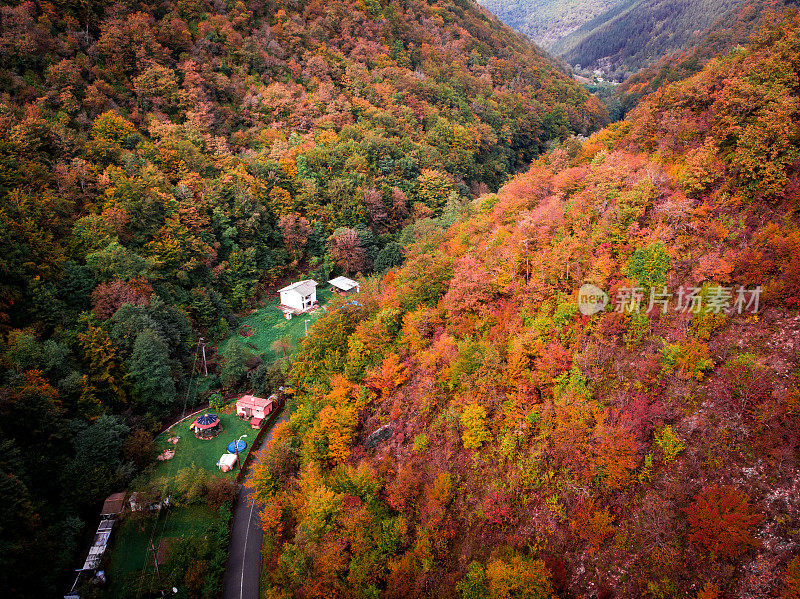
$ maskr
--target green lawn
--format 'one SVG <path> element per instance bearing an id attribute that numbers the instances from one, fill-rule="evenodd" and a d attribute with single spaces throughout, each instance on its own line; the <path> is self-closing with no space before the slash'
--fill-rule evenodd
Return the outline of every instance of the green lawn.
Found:
<path id="1" fill-rule="evenodd" d="M 172 460 L 157 462 L 151 477 L 174 477 L 180 469 L 188 467 L 194 464 L 216 475 L 231 478 L 236 476 L 238 469 L 223 474 L 215 464 L 226 451 L 227 444 L 245 434 L 249 435 L 244 439 L 248 447 L 239 455 L 242 463 L 251 449 L 258 430 L 252 429 L 249 421 L 239 419 L 235 412 L 235 402 L 231 402 L 220 412 L 215 412 L 221 417 L 223 432 L 215 438 L 207 440 L 198 440 L 188 428 L 197 415 L 190 416 L 157 437 L 156 446 L 158 452 L 174 448 L 175 454 Z M 179 442 L 173 445 L 168 442 L 169 437 L 180 436 Z"/>
<path id="2" fill-rule="evenodd" d="M 135 574 L 144 568 L 148 573 L 153 571 L 152 552 L 147 551 L 151 534 L 156 548 L 162 538 L 193 538 L 202 534 L 217 522 L 219 515 L 207 507 L 198 504 L 185 507 L 171 507 L 156 520 L 144 514 L 127 514 L 113 534 L 108 570 L 110 585 L 107 598 L 129 597 Z M 216 466 L 219 457 L 227 451 L 226 444 L 246 433 L 247 448 L 239 454 L 242 462 L 249 452 L 258 431 L 251 428 L 249 421 L 240 420 L 235 413 L 235 402 L 231 402 L 221 411 L 217 412 L 222 422 L 223 432 L 215 438 L 207 440 L 197 439 L 188 427 L 197 415 L 189 416 L 160 435 L 156 439 L 156 447 L 159 454 L 163 449 L 175 448 L 175 455 L 171 460 L 158 462 L 143 476 L 147 478 L 174 477 L 180 469 L 195 465 L 217 476 L 233 478 L 238 474 L 238 469 L 223 474 Z M 168 443 L 168 438 L 179 435 L 180 439 L 176 445 Z"/>
<path id="3" fill-rule="evenodd" d="M 241 320 L 240 327 L 248 325 L 252 328 L 253 334 L 248 337 L 241 336 L 237 329 L 223 345 L 221 351 L 224 356 L 227 345 L 235 338 L 249 347 L 254 351 L 265 355 L 265 361 L 269 362 L 281 357 L 272 350 L 272 344 L 280 338 L 287 337 L 291 340 L 292 346 L 290 352 L 297 348 L 298 342 L 305 334 L 306 321 L 309 327 L 323 312 L 321 308 L 314 313 L 295 316 L 289 321 L 277 307 L 278 303 L 277 297 Z M 332 294 L 329 289 L 317 289 L 317 299 L 319 306 L 323 306 L 330 298 Z"/>
<path id="4" fill-rule="evenodd" d="M 108 565 L 108 572 L 110 585 L 106 597 L 120 598 L 132 596 L 130 585 L 136 586 L 134 573 L 141 571 L 154 573 L 152 552 L 147 549 L 152 535 L 154 547 L 158 547 L 161 539 L 198 537 L 214 525 L 219 516 L 209 508 L 202 506 L 173 507 L 163 511 L 157 519 L 140 514 L 125 517 L 112 534 L 114 541 Z"/>
<path id="5" fill-rule="evenodd" d="M 145 568 L 148 573 L 153 571 L 152 552 L 147 551 L 149 538 L 153 534 L 153 543 L 157 548 L 161 538 L 190 538 L 199 536 L 216 523 L 219 515 L 207 507 L 198 504 L 185 507 L 172 507 L 162 513 L 157 521 L 145 514 L 127 514 L 113 534 L 108 567 L 110 586 L 106 597 L 117 598 L 132 596 L 130 586 L 135 578 L 135 573 Z M 142 476 L 147 479 L 175 476 L 180 469 L 195 465 L 217 476 L 233 479 L 238 473 L 238 469 L 223 474 L 216 465 L 220 456 L 227 451 L 226 444 L 246 433 L 247 448 L 239 455 L 243 462 L 258 431 L 251 428 L 249 421 L 240 420 L 235 413 L 235 401 L 217 413 L 222 421 L 223 432 L 215 438 L 207 440 L 197 439 L 188 427 L 197 415 L 189 416 L 160 435 L 156 439 L 156 447 L 159 454 L 163 449 L 175 448 L 175 456 L 170 460 L 156 462 L 155 466 Z M 168 444 L 168 438 L 179 435 L 180 439 L 176 445 Z"/>
<path id="6" fill-rule="evenodd" d="M 205 506 L 170 508 L 167 517 L 161 516 L 158 521 L 138 515 L 128 515 L 114 532 L 108 567 L 110 584 L 107 597 L 124 597 L 133 575 L 145 565 L 148 572 L 152 570 L 152 558 L 147 550 L 150 535 L 154 534 L 154 543 L 157 547 L 160 539 L 175 537 L 183 538 L 197 537 L 214 524 L 219 516 Z M 246 433 L 247 448 L 239 454 L 242 462 L 251 449 L 258 431 L 251 428 L 249 421 L 239 419 L 235 413 L 235 401 L 216 413 L 221 417 L 223 433 L 211 440 L 198 440 L 188 427 L 197 415 L 189 416 L 158 436 L 155 441 L 158 454 L 167 449 L 175 449 L 175 455 L 171 460 L 158 462 L 142 478 L 149 479 L 175 476 L 179 470 L 195 465 L 217 476 L 232 478 L 238 473 L 238 469 L 223 474 L 216 466 L 217 461 L 226 450 L 227 444 Z M 320 309 L 312 314 L 307 314 L 287 320 L 277 308 L 277 298 L 240 320 L 240 328 L 248 324 L 254 332 L 250 337 L 241 336 L 238 329 L 219 347 L 223 356 L 229 343 L 235 338 L 261 355 L 269 362 L 281 357 L 272 350 L 273 343 L 280 338 L 288 337 L 292 344 L 290 353 L 296 349 L 300 339 L 305 335 L 307 322 L 309 326 L 324 312 Z M 328 289 L 319 289 L 316 297 L 320 306 L 325 305 L 332 295 Z M 175 436 L 181 437 L 177 444 L 169 444 L 168 439 Z M 199 379 L 198 385 L 206 384 L 207 379 Z"/>

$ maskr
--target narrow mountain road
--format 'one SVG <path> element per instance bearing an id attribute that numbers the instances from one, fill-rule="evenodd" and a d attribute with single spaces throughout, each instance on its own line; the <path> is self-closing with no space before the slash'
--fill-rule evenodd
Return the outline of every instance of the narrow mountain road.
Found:
<path id="1" fill-rule="evenodd" d="M 259 599 L 261 553 L 263 534 L 259 520 L 260 509 L 249 501 L 254 490 L 245 484 L 240 491 L 235 507 L 229 547 L 229 555 L 224 580 L 223 599 Z M 275 425 L 280 422 L 285 422 L 290 417 L 285 410 L 275 421 L 263 441 L 261 448 L 255 450 L 260 452 L 272 438 Z"/>

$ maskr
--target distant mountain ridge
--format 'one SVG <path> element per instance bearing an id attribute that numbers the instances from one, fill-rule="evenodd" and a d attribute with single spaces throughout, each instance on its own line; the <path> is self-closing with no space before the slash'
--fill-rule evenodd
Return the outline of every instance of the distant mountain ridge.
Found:
<path id="1" fill-rule="evenodd" d="M 584 70 L 602 70 L 608 78 L 623 79 L 675 51 L 691 45 L 721 18 L 744 5 L 744 0 L 591 0 L 587 2 L 572 0 L 561 2 L 554 0 L 482 0 L 482 4 L 513 28 L 529 37 L 537 44 L 574 66 L 578 65 Z"/>
<path id="2" fill-rule="evenodd" d="M 563 37 L 568 35 L 586 23 L 598 17 L 622 3 L 621 0 L 594 0 L 587 2 L 579 0 L 567 0 L 563 2 L 552 0 L 482 0 L 481 4 L 498 16 L 505 23 L 527 36 L 538 45 L 548 50 Z"/>
<path id="3" fill-rule="evenodd" d="M 573 65 L 580 65 L 585 68 L 599 68 L 612 76 L 622 78 L 639 70 L 671 52 L 686 46 L 696 39 L 723 16 L 743 5 L 743 0 L 635 0 L 628 0 L 611 7 L 608 11 L 587 22 L 566 36 L 561 38 L 550 47 L 551 51 Z"/>

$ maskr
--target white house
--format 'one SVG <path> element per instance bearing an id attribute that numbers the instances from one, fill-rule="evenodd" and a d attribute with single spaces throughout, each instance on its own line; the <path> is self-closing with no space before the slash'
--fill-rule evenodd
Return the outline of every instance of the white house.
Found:
<path id="1" fill-rule="evenodd" d="M 309 311 L 316 303 L 316 289 L 317 283 L 313 280 L 304 280 L 292 284 L 279 290 L 280 300 L 279 308 L 286 314 L 301 313 Z"/>
<path id="2" fill-rule="evenodd" d="M 343 276 L 339 276 L 328 281 L 335 293 L 346 294 L 351 292 L 360 293 L 360 284 L 353 280 Z"/>

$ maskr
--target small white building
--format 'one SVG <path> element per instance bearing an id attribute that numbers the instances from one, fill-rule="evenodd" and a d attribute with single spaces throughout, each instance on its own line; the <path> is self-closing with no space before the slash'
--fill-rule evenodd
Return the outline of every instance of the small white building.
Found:
<path id="1" fill-rule="evenodd" d="M 304 280 L 292 284 L 279 290 L 280 300 L 279 308 L 289 317 L 290 314 L 297 314 L 309 311 L 316 303 L 316 291 L 317 283 L 313 280 Z"/>
<path id="2" fill-rule="evenodd" d="M 227 472 L 233 469 L 236 464 L 238 460 L 238 456 L 235 454 L 229 454 L 227 453 L 221 456 L 217 464 L 218 468 L 223 472 Z"/>
<path id="3" fill-rule="evenodd" d="M 329 280 L 333 292 L 343 294 L 348 294 L 352 292 L 356 293 L 360 293 L 360 285 L 358 282 L 343 276 L 339 276 Z"/>

